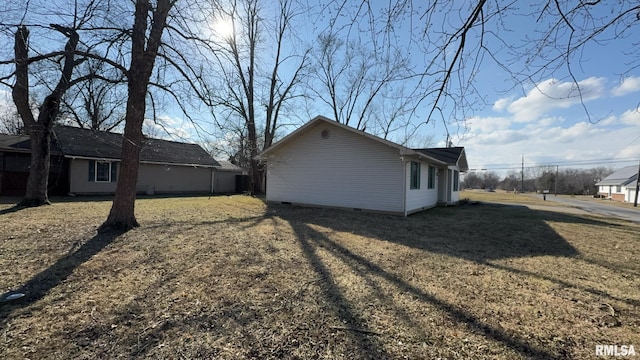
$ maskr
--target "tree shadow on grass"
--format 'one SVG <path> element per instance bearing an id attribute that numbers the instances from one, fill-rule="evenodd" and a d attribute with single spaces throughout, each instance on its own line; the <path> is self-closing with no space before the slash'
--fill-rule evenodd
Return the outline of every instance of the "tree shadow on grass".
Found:
<path id="1" fill-rule="evenodd" d="M 396 287 L 400 293 L 407 293 L 441 310 L 470 331 L 502 344 L 525 357 L 542 358 L 557 358 L 558 354 L 483 321 L 464 308 L 439 298 L 413 285 L 398 275 L 384 269 L 369 259 L 354 252 L 325 234 L 318 227 L 335 232 L 344 232 L 402 245 L 433 253 L 439 253 L 491 266 L 492 261 L 513 258 L 541 256 L 576 257 L 580 255 L 578 251 L 548 225 L 547 221 L 608 226 L 608 222 L 577 216 L 547 211 L 532 210 L 526 207 L 483 206 L 467 211 L 463 208 L 436 209 L 407 218 L 376 214 L 356 213 L 326 209 L 314 209 L 275 205 L 269 205 L 270 213 L 287 221 L 293 230 L 307 260 L 322 280 L 321 286 L 326 302 L 333 304 L 335 313 L 348 327 L 367 329 L 367 323 L 358 313 L 354 306 L 336 283 L 329 267 L 318 255 L 318 250 L 326 251 L 346 265 L 361 278 L 383 278 Z M 374 357 L 386 356 L 382 342 L 361 333 L 351 331 L 349 335 L 362 353 Z M 389 297 L 377 287 L 372 287 L 377 297 Z M 565 281 L 546 276 L 547 280 L 573 286 Z"/>
<path id="2" fill-rule="evenodd" d="M 438 208 L 417 214 L 407 218 L 388 215 L 359 213 L 328 209 L 316 209 L 277 205 L 270 205 L 270 213 L 291 221 L 314 225 L 340 232 L 345 232 L 398 244 L 430 252 L 443 254 L 482 263 L 492 260 L 549 255 L 554 256 L 573 257 L 579 255 L 578 251 L 546 223 L 547 220 L 578 223 L 590 223 L 603 226 L 608 224 L 590 220 L 575 216 L 543 211 L 531 210 L 525 207 L 514 207 L 507 211 L 502 207 L 487 206 Z"/>
<path id="3" fill-rule="evenodd" d="M 18 299 L 10 301 L 0 302 L 0 319 L 5 319 L 13 311 L 19 308 L 26 307 L 45 297 L 50 291 L 63 282 L 72 274 L 74 270 L 94 256 L 111 243 L 119 236 L 125 232 L 121 231 L 110 231 L 98 233 L 90 239 L 82 244 L 74 251 L 58 259 L 55 263 L 36 275 L 20 287 L 1 296 L 2 299 L 6 299 L 6 295 L 13 294 L 24 294 L 24 296 Z"/>
<path id="4" fill-rule="evenodd" d="M 27 207 L 17 204 L 13 206 L 5 209 L 0 210 L 0 215 L 4 215 L 17 212 L 27 208 Z"/>
<path id="5" fill-rule="evenodd" d="M 303 223 L 297 222 L 290 222 L 305 256 L 314 269 L 323 280 L 321 285 L 326 301 L 333 304 L 335 313 L 349 329 L 367 329 L 366 321 L 360 317 L 345 295 L 336 284 L 331 272 L 317 254 L 318 249 L 329 251 L 361 276 L 381 277 L 395 286 L 399 292 L 409 294 L 423 302 L 431 305 L 448 314 L 453 320 L 466 326 L 470 332 L 478 333 L 503 344 L 524 356 L 541 359 L 554 358 L 554 354 L 529 344 L 526 341 L 488 324 L 462 308 L 438 298 L 419 288 L 412 285 L 397 275 L 387 271 L 368 259 L 355 253 L 329 238 L 325 235 Z M 347 334 L 356 343 L 363 358 L 390 358 L 386 352 L 381 341 L 362 332 L 356 331 L 351 331 Z M 386 296 L 378 290 L 376 296 L 381 297 Z"/>

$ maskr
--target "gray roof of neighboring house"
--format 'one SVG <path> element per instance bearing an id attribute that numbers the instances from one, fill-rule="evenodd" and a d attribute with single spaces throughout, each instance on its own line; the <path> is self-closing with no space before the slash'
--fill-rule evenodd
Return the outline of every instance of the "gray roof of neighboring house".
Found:
<path id="1" fill-rule="evenodd" d="M 245 172 L 248 170 L 233 164 L 231 162 L 227 161 L 219 161 L 217 162 L 221 165 L 215 168 L 221 171 L 238 172 Z"/>
<path id="2" fill-rule="evenodd" d="M 31 149 L 30 139 L 28 135 L 14 135 L 0 134 L 0 151 L 9 151 L 14 152 L 29 153 Z M 52 139 L 50 147 L 52 154 L 60 154 L 60 150 L 56 142 Z"/>
<path id="3" fill-rule="evenodd" d="M 29 143 L 29 137 L 24 135 L 12 135 L 0 134 L 0 150 L 4 149 L 11 150 L 27 150 L 30 148 Z"/>
<path id="4" fill-rule="evenodd" d="M 624 186 L 636 181 L 638 174 L 638 166 L 632 165 L 633 166 L 628 166 L 616 171 L 602 180 L 595 185 L 600 186 L 605 186 L 609 185 L 616 186 Z"/>
<path id="5" fill-rule="evenodd" d="M 122 134 L 65 126 L 54 126 L 54 132 L 57 143 L 64 155 L 68 157 L 81 157 L 101 159 L 120 159 L 123 138 Z M 215 167 L 221 165 L 209 155 L 203 148 L 196 144 L 190 144 L 158 139 L 145 138 L 140 157 L 141 162 L 207 166 Z"/>
<path id="6" fill-rule="evenodd" d="M 448 147 L 446 148 L 430 148 L 414 149 L 412 150 L 420 152 L 438 160 L 445 162 L 450 165 L 458 165 L 461 171 L 468 171 L 468 166 L 464 149 L 464 147 Z"/>

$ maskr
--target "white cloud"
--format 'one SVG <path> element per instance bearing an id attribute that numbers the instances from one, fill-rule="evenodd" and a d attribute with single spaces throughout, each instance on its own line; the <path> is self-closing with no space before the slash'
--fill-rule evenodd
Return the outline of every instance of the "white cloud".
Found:
<path id="1" fill-rule="evenodd" d="M 640 90 L 640 77 L 629 76 L 623 79 L 619 86 L 615 87 L 611 92 L 613 96 L 622 96 L 630 93 L 635 92 Z"/>
<path id="2" fill-rule="evenodd" d="M 495 101 L 490 112 L 467 119 L 468 131 L 462 139 L 454 139 L 455 144 L 465 146 L 470 166 L 474 168 L 487 168 L 504 175 L 509 171 L 519 171 L 522 154 L 525 156 L 525 166 L 536 164 L 550 164 L 572 162 L 588 160 L 622 158 L 640 158 L 640 110 L 635 108 L 629 109 L 621 99 L 615 99 L 611 96 L 640 90 L 640 77 L 627 78 L 615 89 L 607 88 L 605 78 L 590 77 L 579 82 L 580 93 L 574 83 L 549 79 L 540 83 L 521 97 L 504 97 Z M 598 112 L 609 113 L 596 123 L 591 123 L 585 119 L 581 103 L 597 99 L 607 99 L 587 105 L 593 107 L 601 107 Z M 582 165 L 582 167 L 609 166 L 616 168 L 618 164 L 605 161 L 599 164 Z M 582 116 L 576 117 L 573 113 L 573 109 Z"/>
<path id="3" fill-rule="evenodd" d="M 500 107 L 506 107 L 507 111 L 511 113 L 515 122 L 529 122 L 534 121 L 550 111 L 556 109 L 568 108 L 581 102 L 588 101 L 602 97 L 605 93 L 604 83 L 605 79 L 603 78 L 590 77 L 577 83 L 571 82 L 564 82 L 553 79 L 546 80 L 538 84 L 523 97 L 517 99 L 507 105 L 502 99 L 498 101 Z"/>
<path id="4" fill-rule="evenodd" d="M 185 125 L 183 121 L 172 117 L 164 116 L 166 117 L 158 117 L 155 121 L 151 119 L 145 119 L 143 127 L 143 131 L 148 137 L 183 142 L 193 142 L 192 135 L 188 130 L 193 127 L 189 124 Z"/>
<path id="5" fill-rule="evenodd" d="M 15 111 L 15 106 L 12 99 L 11 94 L 9 91 L 4 90 L 0 90 L 0 114 L 5 115 L 3 114 L 11 113 Z"/>
<path id="6" fill-rule="evenodd" d="M 550 137 L 555 138 L 555 141 L 559 142 L 566 143 L 577 141 L 590 136 L 595 135 L 606 132 L 606 130 L 596 127 L 592 124 L 585 122 L 579 122 L 568 128 L 560 128 L 552 129 L 549 133 Z"/>
<path id="7" fill-rule="evenodd" d="M 511 120 L 507 118 L 503 117 L 473 117 L 467 120 L 467 124 L 472 132 L 476 133 L 481 132 L 481 133 L 504 129 L 508 129 L 511 124 Z"/>
<path id="8" fill-rule="evenodd" d="M 625 159 L 633 158 L 637 158 L 640 157 L 640 141 L 636 140 L 636 141 L 631 144 L 630 144 L 620 151 L 616 156 L 616 158 Z"/>
<path id="9" fill-rule="evenodd" d="M 615 124 L 617 121 L 617 117 L 613 115 L 610 116 L 598 122 L 598 125 L 605 126 L 607 126 Z"/>
<path id="10" fill-rule="evenodd" d="M 623 113 L 620 117 L 620 121 L 624 124 L 634 126 L 640 126 L 640 113 L 638 110 L 634 109 L 635 110 L 628 110 Z"/>
<path id="11" fill-rule="evenodd" d="M 501 111 L 505 109 L 509 104 L 512 100 L 512 98 L 501 98 L 495 102 L 492 108 L 495 111 Z"/>

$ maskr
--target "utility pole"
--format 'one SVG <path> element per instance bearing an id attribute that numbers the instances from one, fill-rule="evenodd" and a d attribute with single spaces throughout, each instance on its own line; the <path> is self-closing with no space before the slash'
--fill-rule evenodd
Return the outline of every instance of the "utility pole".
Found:
<path id="1" fill-rule="evenodd" d="M 556 165 L 556 169 L 555 184 L 555 195 L 557 198 L 557 191 L 558 179 L 559 169 L 559 165 Z"/>
<path id="2" fill-rule="evenodd" d="M 521 177 L 521 192 L 524 193 L 524 154 L 522 154 L 522 160 Z"/>
<path id="3" fill-rule="evenodd" d="M 637 176 L 635 192 L 634 207 L 637 207 L 638 203 L 638 198 L 640 187 L 640 162 L 639 164 L 638 172 Z"/>

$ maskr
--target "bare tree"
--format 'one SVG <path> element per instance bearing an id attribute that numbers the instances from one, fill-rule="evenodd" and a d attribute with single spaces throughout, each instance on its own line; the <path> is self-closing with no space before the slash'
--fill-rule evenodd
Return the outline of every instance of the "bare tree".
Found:
<path id="1" fill-rule="evenodd" d="M 121 163 L 114 201 L 107 220 L 102 224 L 101 229 L 129 229 L 139 226 L 135 216 L 135 207 L 136 191 L 140 154 L 144 138 L 142 130 L 146 109 L 146 98 L 149 84 L 159 49 L 162 42 L 162 35 L 167 25 L 167 17 L 177 0 L 158 0 L 154 8 L 149 1 L 137 0 L 135 4 L 134 22 L 131 34 L 131 57 L 130 66 L 126 73 L 128 77 L 128 93 Z M 148 18 L 152 19 L 150 24 Z"/>
<path id="2" fill-rule="evenodd" d="M 234 118 L 240 119 L 246 130 L 238 131 L 242 156 L 249 159 L 250 181 L 250 190 L 254 193 L 261 192 L 262 176 L 262 169 L 256 157 L 258 152 L 271 146 L 280 125 L 280 118 L 285 110 L 287 103 L 301 95 L 296 92 L 296 87 L 300 82 L 307 62 L 308 50 L 298 54 L 285 52 L 286 43 L 292 35 L 292 21 L 299 13 L 292 0 L 278 0 L 277 5 L 277 16 L 274 23 L 269 23 L 263 9 L 261 0 L 237 0 L 231 2 L 227 8 L 219 8 L 220 17 L 227 19 L 232 23 L 233 31 L 218 41 L 220 46 L 216 49 L 217 69 L 220 73 L 217 88 L 221 89 L 212 98 L 213 112 L 222 112 L 218 124 L 223 128 L 235 128 Z M 259 49 L 266 44 L 274 44 L 271 58 Z M 269 32 L 274 34 L 272 41 L 267 38 Z M 269 69 L 262 70 L 261 64 Z M 260 128 L 264 131 L 260 137 Z"/>
<path id="3" fill-rule="evenodd" d="M 361 39 L 351 41 L 342 39 L 340 32 L 330 29 L 325 33 L 321 34 L 318 39 L 314 67 L 315 80 L 322 86 L 309 86 L 310 91 L 330 108 L 335 121 L 385 137 L 397 126 L 405 126 L 399 120 L 407 116 L 411 107 L 407 101 L 408 97 L 403 94 L 401 80 L 408 76 L 408 59 L 390 47 L 383 52 L 371 47 L 371 44 L 364 44 Z"/>
<path id="4" fill-rule="evenodd" d="M 127 98 L 126 92 L 122 88 L 126 85 L 123 80 L 123 73 L 117 72 L 107 78 L 103 75 L 107 71 L 104 62 L 92 59 L 84 63 L 86 69 L 82 72 L 95 75 L 67 93 L 64 99 L 62 112 L 68 114 L 76 125 L 82 128 L 110 131 L 121 125 L 125 118 L 124 110 Z"/>
<path id="5" fill-rule="evenodd" d="M 550 0 L 530 4 L 516 1 L 481 0 L 469 2 L 435 1 L 426 3 L 409 0 L 395 0 L 383 3 L 360 1 L 333 0 L 321 4 L 321 13 L 331 13 L 329 21 L 323 20 L 333 37 L 321 38 L 325 54 L 330 55 L 340 46 L 359 41 L 374 49 L 402 48 L 405 55 L 418 54 L 409 66 L 412 73 L 403 80 L 416 90 L 411 93 L 413 107 L 422 119 L 421 125 L 439 121 L 445 126 L 448 138 L 450 132 L 464 132 L 466 128 L 465 119 L 476 110 L 487 105 L 487 101 L 475 85 L 476 76 L 484 71 L 488 63 L 503 70 L 512 80 L 512 88 L 517 86 L 528 87 L 554 75 L 572 80 L 574 87 L 573 96 L 584 100 L 584 95 L 576 75 L 583 62 L 583 48 L 624 41 L 629 45 L 629 50 L 610 59 L 627 66 L 628 71 L 636 70 L 640 63 L 636 49 L 637 43 L 633 37 L 640 7 L 637 1 L 624 0 L 615 2 Z M 335 97 L 337 106 L 348 102 L 345 97 L 333 96 L 339 76 L 345 77 L 346 68 L 325 55 L 324 69 L 332 69 L 321 77 L 328 98 Z M 341 109 L 330 101 L 326 103 L 332 108 Z M 585 113 L 589 114 L 583 100 Z M 410 131 L 418 131 L 419 125 Z"/>
<path id="6" fill-rule="evenodd" d="M 97 14 L 109 6 L 104 3 L 93 0 L 76 0 L 64 4 L 52 5 L 57 8 L 51 11 L 51 18 L 39 12 L 50 7 L 47 3 L 26 2 L 13 4 L 9 1 L 6 21 L 16 21 L 0 24 L 3 33 L 7 35 L 11 32 L 14 51 L 9 59 L 0 61 L 4 73 L 0 77 L 0 83 L 11 88 L 13 101 L 24 126 L 24 131 L 30 136 L 31 148 L 31 162 L 26 194 L 20 205 L 25 206 L 37 206 L 49 203 L 47 191 L 48 182 L 51 132 L 54 124 L 61 115 L 61 107 L 68 92 L 73 87 L 99 75 L 83 72 L 80 67 L 89 57 L 91 48 L 96 45 L 81 41 L 81 33 L 85 31 Z M 52 19 L 59 20 L 61 24 L 42 25 L 42 22 Z M 62 43 L 64 47 L 61 51 L 56 49 L 56 45 Z M 36 100 L 39 95 L 45 95 L 42 100 Z M 60 35 L 67 39 L 61 43 Z M 36 35 L 32 36 L 30 31 L 36 31 Z"/>
<path id="7" fill-rule="evenodd" d="M 65 93 L 77 79 L 72 81 L 74 69 L 78 62 L 75 55 L 79 40 L 76 22 L 73 27 L 51 24 L 52 29 L 64 35 L 68 39 L 64 49 L 60 54 L 47 54 L 44 58 L 57 57 L 61 57 L 62 66 L 59 79 L 52 91 L 45 98 L 39 109 L 37 119 L 32 111 L 29 101 L 29 64 L 35 61 L 43 59 L 40 55 L 31 59 L 28 53 L 29 31 L 25 25 L 18 26 L 15 35 L 14 51 L 15 55 L 15 82 L 12 88 L 12 96 L 18 112 L 30 137 L 31 147 L 31 161 L 26 194 L 20 205 L 25 206 L 37 206 L 49 203 L 47 192 L 49 169 L 51 130 L 60 110 L 60 104 Z"/>
<path id="8" fill-rule="evenodd" d="M 0 134 L 19 135 L 25 134 L 24 127 L 22 122 L 18 113 L 13 109 L 6 108 L 4 112 L 0 114 Z"/>

